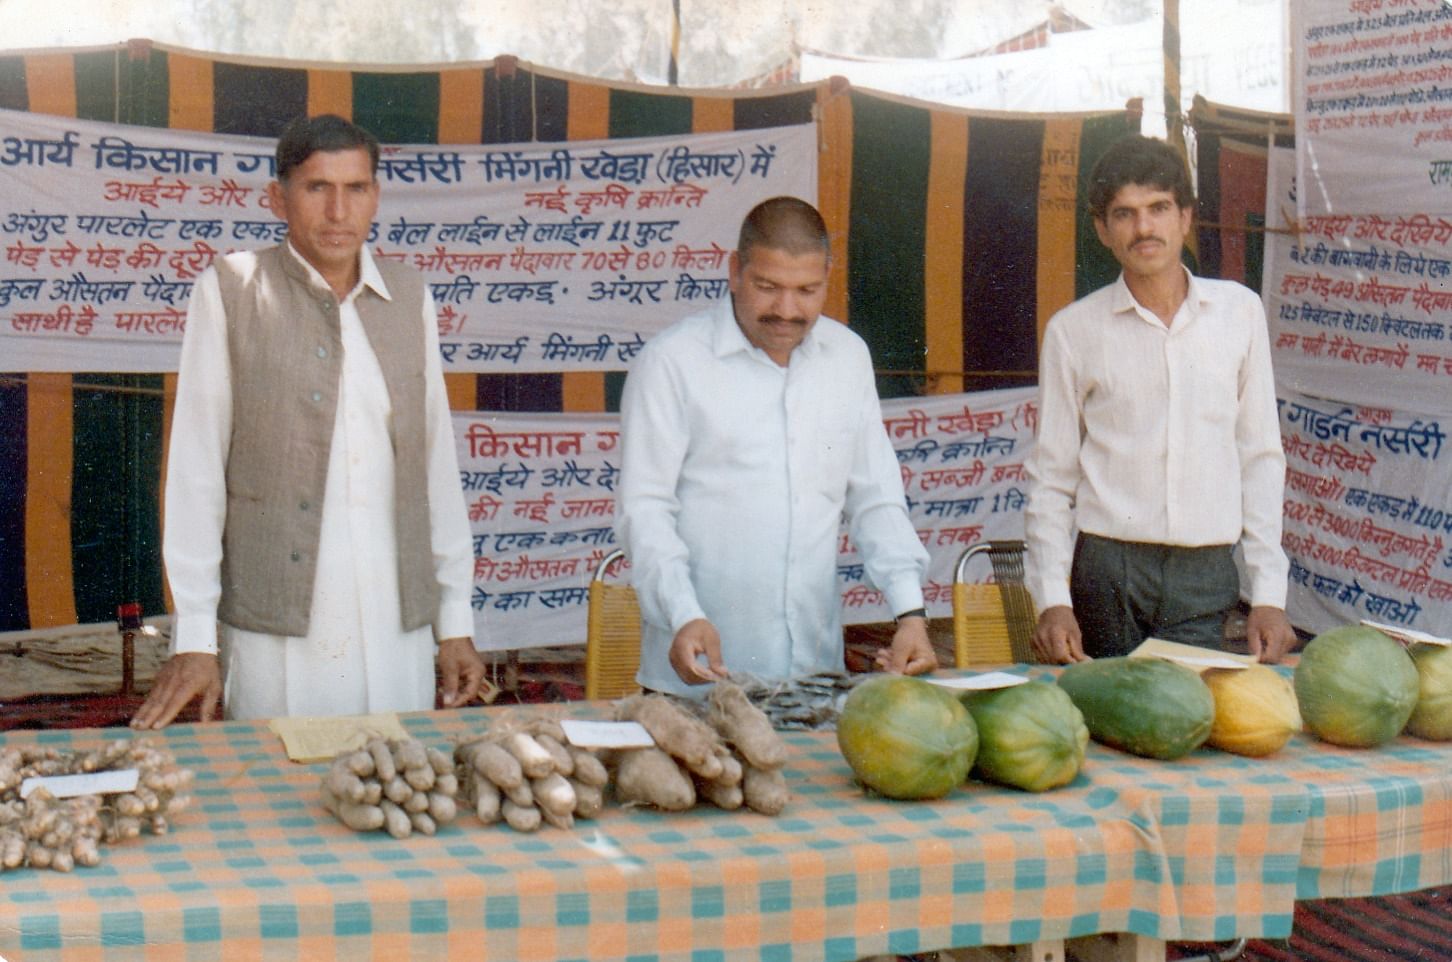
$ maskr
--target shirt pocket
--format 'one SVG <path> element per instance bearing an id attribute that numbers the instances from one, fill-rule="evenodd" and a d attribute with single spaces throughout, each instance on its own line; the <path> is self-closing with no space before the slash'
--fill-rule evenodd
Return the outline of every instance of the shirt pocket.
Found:
<path id="1" fill-rule="evenodd" d="M 843 497 L 852 469 L 857 440 L 857 408 L 820 408 L 811 428 L 801 442 L 806 445 L 810 456 L 809 469 L 813 486 L 825 496 L 834 499 Z"/>
<path id="2" fill-rule="evenodd" d="M 1223 345 L 1209 345 L 1193 354 L 1182 367 L 1188 383 L 1197 416 L 1206 423 L 1221 428 L 1231 427 L 1237 419 L 1239 408 L 1239 382 L 1241 357 L 1238 352 L 1225 351 Z"/>

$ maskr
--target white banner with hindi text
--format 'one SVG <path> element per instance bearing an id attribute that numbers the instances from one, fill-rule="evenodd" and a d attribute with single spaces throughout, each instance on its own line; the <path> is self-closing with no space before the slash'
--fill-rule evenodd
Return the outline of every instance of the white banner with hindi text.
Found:
<path id="1" fill-rule="evenodd" d="M 1280 396 L 1282 438 L 1287 457 L 1283 543 L 1291 560 L 1288 613 L 1294 625 L 1313 632 L 1365 619 L 1452 637 L 1452 453 L 1440 420 L 1382 407 L 1347 405 L 1283 391 Z"/>
<path id="2" fill-rule="evenodd" d="M 600 561 L 616 547 L 613 528 L 619 472 L 619 418 L 612 414 L 454 414 L 454 426 L 463 487 L 474 539 L 474 603 L 477 645 L 494 650 L 584 643 L 588 582 Z M 952 572 L 963 549 L 980 541 L 1022 537 L 1026 479 L 1024 463 L 1033 442 L 1037 420 L 1036 388 L 883 401 L 884 422 L 898 455 L 912 520 L 932 559 L 925 591 L 931 616 L 950 615 Z M 880 594 L 865 584 L 862 564 L 844 531 L 837 570 L 845 624 L 891 620 Z M 970 580 L 987 581 L 991 571 L 986 563 L 968 574 Z"/>
<path id="3" fill-rule="evenodd" d="M 816 128 L 811 124 L 736 132 L 545 144 L 384 146 L 380 162 L 381 202 L 367 245 L 374 257 L 409 264 L 426 275 L 438 307 L 441 348 L 445 372 L 521 372 L 623 369 L 652 333 L 726 295 L 727 260 L 744 214 L 761 199 L 784 194 L 816 201 Z M 192 284 L 218 255 L 280 243 L 286 227 L 269 209 L 265 187 L 273 177 L 274 140 L 112 124 L 0 110 L 0 368 L 10 371 L 175 371 Z"/>
<path id="4" fill-rule="evenodd" d="M 1294 176 L 1294 150 L 1274 147 L 1268 160 L 1268 212 L 1263 289 L 1277 383 L 1286 389 L 1361 405 L 1437 413 L 1452 413 L 1452 290 L 1447 289 L 1452 270 L 1452 219 L 1427 214 L 1349 215 L 1311 214 L 1300 222 L 1300 235 L 1291 233 L 1298 182 Z"/>
<path id="5" fill-rule="evenodd" d="M 1297 69 L 1295 109 L 1300 215 L 1399 215 L 1440 214 L 1452 210 L 1452 6 L 1444 0 L 1294 0 L 1291 7 Z"/>

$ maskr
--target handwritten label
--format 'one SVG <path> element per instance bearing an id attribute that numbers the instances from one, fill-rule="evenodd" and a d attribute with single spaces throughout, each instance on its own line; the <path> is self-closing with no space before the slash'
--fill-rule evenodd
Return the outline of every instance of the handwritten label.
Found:
<path id="1" fill-rule="evenodd" d="M 610 722 L 570 719 L 563 719 L 560 723 L 569 742 L 580 748 L 633 748 L 652 747 L 656 744 L 646 729 L 635 721 Z"/>
<path id="2" fill-rule="evenodd" d="M 61 776 L 30 777 L 22 781 L 20 791 L 21 799 L 26 798 L 38 788 L 43 788 L 57 799 L 87 795 L 117 794 L 134 791 L 139 781 L 139 772 L 134 768 L 109 771 Z"/>

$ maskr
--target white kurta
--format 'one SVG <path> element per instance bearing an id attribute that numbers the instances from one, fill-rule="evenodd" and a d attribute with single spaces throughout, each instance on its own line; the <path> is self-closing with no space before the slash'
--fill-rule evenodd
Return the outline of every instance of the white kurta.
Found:
<path id="1" fill-rule="evenodd" d="M 426 414 L 431 538 L 443 598 L 434 625 L 405 633 L 401 628 L 395 545 L 394 495 L 395 475 L 389 431 L 390 403 L 384 378 L 353 301 L 364 285 L 388 297 L 386 286 L 365 249 L 358 283 L 340 309 L 342 356 L 337 409 L 325 491 L 316 576 L 307 638 L 266 635 L 220 624 L 227 716 L 245 718 L 420 710 L 433 708 L 435 639 L 473 635 L 471 607 L 472 551 L 439 355 L 433 302 L 426 296 L 421 330 L 426 342 Z M 221 539 L 225 516 L 225 468 L 231 425 L 231 394 L 226 327 L 216 273 L 210 270 L 198 280 L 188 315 L 170 443 L 163 550 L 176 612 L 173 652 L 218 651 Z M 307 267 L 314 284 L 326 286 L 321 276 Z"/>

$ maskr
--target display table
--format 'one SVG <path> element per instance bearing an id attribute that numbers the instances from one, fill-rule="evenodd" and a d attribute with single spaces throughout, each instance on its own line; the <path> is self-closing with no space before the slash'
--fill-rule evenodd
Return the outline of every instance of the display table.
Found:
<path id="1" fill-rule="evenodd" d="M 787 733 L 792 804 L 779 818 L 700 807 L 675 815 L 609 806 L 599 819 L 525 836 L 465 814 L 433 838 L 352 833 L 320 808 L 316 782 L 325 765 L 293 765 L 263 722 L 176 726 L 157 736 L 197 778 L 194 803 L 170 833 L 104 848 L 102 865 L 65 874 L 27 869 L 0 874 L 0 955 L 13 962 L 71 959 L 348 959 L 833 960 L 981 945 L 1016 945 L 1118 931 L 1165 941 L 1289 936 L 1295 899 L 1395 893 L 1452 883 L 1452 746 L 1404 738 L 1377 750 L 1342 750 L 1300 736 L 1272 759 L 1252 760 L 1204 749 L 1173 763 L 1138 759 L 1092 744 L 1082 776 L 1068 787 L 1037 796 L 971 782 L 942 801 L 905 803 L 867 796 L 855 785 L 830 733 Z M 481 733 L 502 709 L 470 709 L 403 716 L 411 735 L 447 751 L 456 737 Z M 113 729 L 7 733 L 4 743 L 83 748 L 125 732 Z M 598 715 L 604 706 L 575 704 L 512 709 Z"/>

